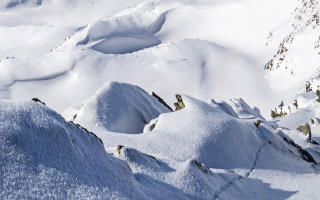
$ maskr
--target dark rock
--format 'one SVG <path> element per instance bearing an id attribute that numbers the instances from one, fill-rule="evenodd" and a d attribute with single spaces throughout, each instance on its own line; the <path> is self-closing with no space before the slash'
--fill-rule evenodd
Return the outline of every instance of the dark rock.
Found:
<path id="1" fill-rule="evenodd" d="M 43 105 L 47 105 L 39 99 L 37 98 L 32 98 L 32 101 L 43 104 Z"/>
<path id="2" fill-rule="evenodd" d="M 159 96 L 154 92 L 152 92 L 152 96 L 156 98 L 157 100 L 171 111 L 173 111 L 173 109 Z"/>
<path id="3" fill-rule="evenodd" d="M 185 106 L 182 99 L 181 95 L 177 94 L 176 95 L 177 102 L 175 104 L 174 102 L 175 110 L 176 111 L 184 108 Z"/>

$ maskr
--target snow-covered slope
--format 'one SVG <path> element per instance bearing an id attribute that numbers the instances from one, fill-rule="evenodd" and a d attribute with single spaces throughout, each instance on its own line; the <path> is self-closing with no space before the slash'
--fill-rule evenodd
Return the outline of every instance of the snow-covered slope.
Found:
<path id="1" fill-rule="evenodd" d="M 183 98 L 186 108 L 180 111 L 161 114 L 158 118 L 150 122 L 154 127 L 147 132 L 133 136 L 129 134 L 118 134 L 119 130 L 113 130 L 101 124 L 101 120 L 106 123 L 110 122 L 114 125 L 120 124 L 107 117 L 100 117 L 101 114 L 108 114 L 113 115 L 113 119 L 117 120 L 120 115 L 124 112 L 121 106 L 109 106 L 112 108 L 107 109 L 106 105 L 114 105 L 109 103 L 115 101 L 129 109 L 131 108 L 119 98 L 116 94 L 129 95 L 129 92 L 121 92 L 129 86 L 116 84 L 111 84 L 111 89 L 104 90 L 93 99 L 83 105 L 75 121 L 82 124 L 90 130 L 95 132 L 104 142 L 106 148 L 122 145 L 136 148 L 150 154 L 165 157 L 169 156 L 177 160 L 185 161 L 191 158 L 195 158 L 211 167 L 227 169 L 242 168 L 250 168 L 257 151 L 264 146 L 268 145 L 284 150 L 288 148 L 282 138 L 274 133 L 273 127 L 267 123 L 258 128 L 253 124 L 259 119 L 265 121 L 258 114 L 249 116 L 242 114 L 252 112 L 252 109 L 242 100 L 238 100 L 243 104 L 237 104 L 238 111 L 234 111 L 228 104 L 222 106 L 214 101 L 210 104 L 185 96 Z M 141 109 L 154 106 L 154 102 L 143 101 L 146 103 L 140 106 Z M 131 122 L 123 115 L 121 121 L 126 122 L 121 126 L 124 128 Z M 143 96 L 135 95 L 136 100 L 130 104 L 136 105 Z M 276 158 L 282 155 L 272 155 L 274 150 L 273 149 L 265 152 L 273 152 L 268 156 Z M 270 163 L 270 166 L 278 166 L 278 163 Z M 104 104 L 96 103 L 103 99 Z M 236 158 L 232 152 L 238 152 Z M 133 112 L 127 111 L 128 116 Z M 245 148 L 240 144 L 247 144 Z M 239 118 L 236 116 L 241 116 L 246 118 Z M 118 113 L 112 110 L 118 110 Z"/>
<path id="2" fill-rule="evenodd" d="M 5 0 L 0 3 L 0 199 L 202 199 L 318 199 L 320 150 L 319 146 L 320 110 L 316 89 L 320 86 L 318 75 L 319 37 L 318 0 L 247 0 L 235 1 L 213 0 L 60 0 Z M 269 112 L 284 99 L 279 108 L 288 115 L 270 120 Z M 311 143 L 296 127 L 310 123 L 312 135 Z M 181 94 L 182 100 L 177 99 L 182 109 L 172 112 L 164 101 L 173 107 L 175 94 Z M 313 91 L 305 93 L 305 81 L 310 81 Z M 47 106 L 29 100 L 35 97 L 41 99 Z M 298 106 L 291 105 L 296 98 Z"/>
<path id="3" fill-rule="evenodd" d="M 15 99 L 29 99 L 36 96 L 44 100 L 53 108 L 61 112 L 72 105 L 89 98 L 108 81 L 120 81 L 139 85 L 149 91 L 156 91 L 170 103 L 174 103 L 172 97 L 177 93 L 185 93 L 206 101 L 212 98 L 226 100 L 236 97 L 242 97 L 252 105 L 259 105 L 264 114 L 268 113 L 269 109 L 281 99 L 280 94 L 274 92 L 265 76 L 264 65 L 275 47 L 265 48 L 267 32 L 290 19 L 290 12 L 296 7 L 296 2 L 287 0 L 280 3 L 274 0 L 270 2 L 247 0 L 243 2 L 195 0 L 147 1 L 140 0 L 116 2 L 99 1 L 75 1 L 73 10 L 64 0 L 60 4 L 56 1 L 45 3 L 40 7 L 24 9 L 15 9 L 0 13 L 0 22 L 2 31 L 0 53 L 1 60 L 0 67 L 0 94 L 2 98 Z M 64 90 L 58 89 L 60 85 L 64 85 Z M 82 90 L 74 90 L 75 86 Z"/>
<path id="4" fill-rule="evenodd" d="M 319 13 L 320 5 L 318 0 L 300 0 L 299 3 L 294 11 L 290 20 L 284 25 L 270 31 L 268 44 L 278 45 L 278 49 L 274 51 L 274 55 L 270 58 L 265 67 L 268 71 L 268 78 L 272 87 L 282 93 L 286 100 L 293 98 L 299 88 L 305 84 L 305 82 L 318 76 L 319 74 L 319 59 L 320 37 L 319 39 L 320 22 Z"/>
<path id="5" fill-rule="evenodd" d="M 130 169 L 125 163 L 113 158 L 105 152 L 101 140 L 91 133 L 85 131 L 75 125 L 75 124 L 67 122 L 58 114 L 42 105 L 32 102 L 13 102 L 1 101 L 0 105 L 1 115 L 0 135 L 1 151 L 0 155 L 1 167 L 1 191 L 0 193 L 1 199 L 80 199 L 89 198 L 93 199 L 100 198 L 116 199 L 121 198 L 142 198 L 143 194 L 139 194 L 140 189 Z"/>
<path id="6" fill-rule="evenodd" d="M 279 199 L 291 196 L 292 192 L 281 191 L 272 189 L 267 185 L 259 181 L 248 178 L 250 171 L 244 176 L 237 175 L 223 170 L 210 169 L 193 158 L 183 160 L 161 159 L 145 154 L 134 149 L 120 146 L 112 151 L 112 156 L 106 153 L 103 148 L 102 143 L 94 134 L 70 122 L 66 122 L 60 115 L 40 104 L 32 102 L 23 102 L 1 101 L 0 105 L 1 115 L 0 135 L 1 151 L 0 157 L 1 163 L 1 199 L 8 199 L 84 199 L 209 199 L 221 197 L 225 199 L 232 199 L 238 194 L 243 194 L 241 199 L 256 199 L 256 195 L 245 192 L 251 187 L 262 194 L 260 199 Z M 154 134 L 162 134 L 165 141 L 169 134 L 161 130 L 162 120 L 159 120 L 159 128 Z M 224 192 L 231 185 L 236 185 L 236 189 Z M 179 129 L 183 130 L 181 124 L 178 129 L 172 131 L 176 134 L 182 134 L 175 132 Z M 145 137 L 154 133 L 146 133 Z M 298 159 L 297 163 L 304 163 Z M 181 148 L 176 154 L 181 153 Z M 252 142 L 258 142 L 255 138 Z M 182 147 L 176 146 L 176 150 Z M 254 167 L 256 163 L 251 163 Z"/>
<path id="7" fill-rule="evenodd" d="M 72 120 L 76 123 L 78 123 L 95 131 L 98 132 L 105 130 L 122 133 L 141 133 L 145 125 L 162 113 L 171 111 L 163 105 L 154 97 L 148 94 L 139 87 L 123 83 L 111 82 L 113 83 L 108 84 L 98 92 L 92 99 L 80 106 L 75 106 L 69 110 L 65 111 L 65 117 Z M 75 109 L 79 107 L 79 110 Z"/>

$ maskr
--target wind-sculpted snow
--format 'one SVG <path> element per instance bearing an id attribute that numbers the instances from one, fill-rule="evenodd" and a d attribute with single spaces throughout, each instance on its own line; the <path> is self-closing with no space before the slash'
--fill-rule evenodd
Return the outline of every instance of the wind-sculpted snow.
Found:
<path id="1" fill-rule="evenodd" d="M 0 100 L 0 199 L 152 199 L 208 199 L 245 200 L 267 199 L 317 199 L 319 195 L 319 177 L 320 149 L 316 142 L 320 142 L 320 111 L 316 93 L 317 81 L 312 82 L 313 91 L 296 95 L 298 107 L 292 105 L 297 86 L 304 85 L 305 80 L 317 76 L 319 41 L 319 0 L 246 0 L 242 1 L 226 0 L 58 0 L 0 0 L 0 99 L 21 100 L 33 100 L 38 102 Z M 289 115 L 267 121 L 271 110 L 283 100 L 285 106 L 277 109 Z M 171 113 L 166 105 L 173 106 L 175 94 L 182 94 L 184 108 Z M 296 128 L 310 122 L 312 137 L 311 142 Z M 264 66 L 275 52 L 273 65 L 274 71 L 265 71 Z M 161 99 L 148 95 L 154 91 Z"/>
<path id="2" fill-rule="evenodd" d="M 1 178 L 0 193 L 1 199 L 73 199 L 96 198 L 124 198 L 141 197 L 133 176 L 130 169 L 126 164 L 115 159 L 106 154 L 100 141 L 92 134 L 87 133 L 71 123 L 65 122 L 63 118 L 53 111 L 35 103 L 27 102 L 14 102 L 0 101 L 0 135 L 1 151 L 0 155 L 1 167 Z M 133 191 L 130 193 L 119 192 L 121 188 L 123 190 Z"/>
<path id="3" fill-rule="evenodd" d="M 142 50 L 131 54 L 116 55 L 102 54 L 91 50 L 69 49 L 61 49 L 48 55 L 29 59 L 14 59 L 6 60 L 0 63 L 0 84 L 8 90 L 9 98 L 14 99 L 29 99 L 37 96 L 49 103 L 55 109 L 60 112 L 78 102 L 89 98 L 108 81 L 116 81 L 137 84 L 149 91 L 157 91 L 168 103 L 173 104 L 173 96 L 177 93 L 186 93 L 201 99 L 209 99 L 213 97 L 220 99 L 227 99 L 243 94 L 244 98 L 252 98 L 252 91 L 260 93 L 260 87 L 255 87 L 257 82 L 263 78 L 253 70 L 252 65 L 243 61 L 244 57 L 233 50 L 225 48 L 217 44 L 206 41 L 188 39 L 171 43 L 161 44 L 156 47 Z M 270 94 L 266 92 L 262 96 L 254 97 L 253 102 L 266 100 Z M 252 78 L 246 80 L 238 79 L 239 76 L 246 77 L 249 73 Z M 268 88 L 265 84 L 261 83 L 261 88 Z M 238 63 L 243 63 L 242 67 L 238 67 Z M 73 88 L 81 88 L 76 90 Z"/>
<path id="4" fill-rule="evenodd" d="M 255 107 L 254 108 L 250 108 L 250 107 L 244 100 L 240 98 L 241 99 L 231 99 L 230 102 L 232 108 L 233 108 L 240 118 L 259 118 L 264 119 L 262 115 L 261 114 L 259 109 Z"/>
<path id="5" fill-rule="evenodd" d="M 173 103 L 172 97 L 177 93 L 185 93 L 204 100 L 212 98 L 226 100 L 236 97 L 243 97 L 252 105 L 260 105 L 261 113 L 266 114 L 271 106 L 278 102 L 278 94 L 274 94 L 267 81 L 264 77 L 263 63 L 260 58 L 266 32 L 261 31 L 257 33 L 253 31 L 246 34 L 240 32 L 248 29 L 248 21 L 254 23 L 249 27 L 260 27 L 269 31 L 260 20 L 253 17 L 246 11 L 257 3 L 251 1 L 243 4 L 231 1 L 222 2 L 200 1 L 148 1 L 140 0 L 130 1 L 120 0 L 116 3 L 110 0 L 82 1 L 55 1 L 50 3 L 44 2 L 40 7 L 27 9 L 20 12 L 16 8 L 5 13 L 0 13 L 1 44 L 0 49 L 0 87 L 7 92 L 0 93 L 1 98 L 16 99 L 29 99 L 35 96 L 42 98 L 59 112 L 82 100 L 90 98 L 107 81 L 117 81 L 137 84 L 149 91 L 155 90 L 169 103 Z M 266 15 L 274 23 L 274 8 L 271 15 Z M 238 17 L 233 16 L 234 11 Z M 76 67 L 72 67 L 76 62 Z M 59 85 L 64 85 L 63 89 Z"/>
<path id="6" fill-rule="evenodd" d="M 161 43 L 161 41 L 155 37 L 153 35 L 160 31 L 162 26 L 165 22 L 168 11 L 161 14 L 155 21 L 150 24 L 146 24 L 151 20 L 146 20 L 141 16 L 137 16 L 127 15 L 114 19 L 110 19 L 106 21 L 99 21 L 92 25 L 88 31 L 87 37 L 78 43 L 78 45 L 83 45 L 94 44 L 90 46 L 94 50 L 107 54 L 121 54 L 130 53 L 147 48 L 155 46 Z"/>
<path id="7" fill-rule="evenodd" d="M 165 161 L 130 148 L 123 147 L 113 153 L 114 157 L 106 153 L 101 142 L 94 134 L 87 131 L 70 122 L 66 122 L 60 115 L 41 104 L 29 102 L 0 101 L 0 161 L 1 165 L 0 184 L 0 199 L 212 199 L 221 187 L 236 176 L 229 172 L 220 171 L 216 172 L 212 171 L 204 165 L 195 160 L 189 160 L 182 162 Z M 245 178 L 243 183 L 235 183 L 239 188 L 226 193 L 228 199 L 232 199 L 236 194 L 245 192 L 248 186 L 255 185 L 255 190 L 274 198 L 290 197 L 293 193 L 285 191 L 272 189 L 268 185 L 256 180 Z M 255 199 L 256 195 L 246 194 L 243 199 Z"/>
<path id="8" fill-rule="evenodd" d="M 93 99 L 84 104 L 76 118 L 76 122 L 81 124 L 98 134 L 104 142 L 106 148 L 119 145 L 133 147 L 151 155 L 157 155 L 161 157 L 169 157 L 179 161 L 185 161 L 191 158 L 196 159 L 210 167 L 226 169 L 243 168 L 250 169 L 256 156 L 256 152 L 260 149 L 262 145 L 267 145 L 270 150 L 265 152 L 269 157 L 285 157 L 289 155 L 300 158 L 299 152 L 285 143 L 281 137 L 275 133 L 273 127 L 264 121 L 262 125 L 257 128 L 254 124 L 258 119 L 263 120 L 260 116 L 250 116 L 250 119 L 243 119 L 237 118 L 236 112 L 226 103 L 222 109 L 221 104 L 218 104 L 213 101 L 209 104 L 187 96 L 182 96 L 186 107 L 180 111 L 161 114 L 160 116 L 148 124 L 144 130 L 144 134 L 134 135 L 112 133 L 115 132 L 120 132 L 130 125 L 129 119 L 139 119 L 142 125 L 141 115 L 137 116 L 136 112 L 125 111 L 122 105 L 127 105 L 124 107 L 130 109 L 127 103 L 116 97 L 121 94 L 123 96 L 130 94 L 127 89 L 127 85 L 120 87 L 121 85 L 116 83 L 115 85 L 111 84 L 110 88 L 99 94 Z M 281 160 L 277 160 L 276 163 L 265 163 L 264 168 L 269 168 L 286 169 L 282 166 L 289 165 L 297 166 L 295 162 L 291 162 L 289 158 Z M 239 114 L 253 110 L 242 100 L 238 101 L 243 103 L 237 106 L 245 105 Z M 154 103 L 152 102 L 140 105 L 140 108 L 153 107 Z M 120 123 L 116 121 L 121 116 L 131 116 Z M 137 100 L 133 100 L 129 105 L 136 105 Z M 149 117 L 146 121 L 150 121 L 153 118 Z M 113 105 L 112 100 L 118 103 Z M 102 105 L 99 101 L 105 102 Z M 110 108 L 105 106 L 110 104 Z M 106 116 L 111 117 L 101 117 L 101 115 Z M 135 99 L 139 96 L 137 93 Z M 134 130 L 139 131 L 136 127 Z M 118 128 L 113 128 L 118 125 Z M 234 156 L 236 151 L 237 156 Z M 282 149 L 282 151 L 275 150 Z"/>
<path id="9" fill-rule="evenodd" d="M 95 96 L 82 106 L 76 114 L 75 123 L 79 123 L 93 131 L 97 132 L 110 131 L 122 133 L 142 133 L 144 126 L 162 113 L 170 111 L 152 96 L 147 93 L 139 87 L 124 83 L 112 82 L 97 92 Z"/>

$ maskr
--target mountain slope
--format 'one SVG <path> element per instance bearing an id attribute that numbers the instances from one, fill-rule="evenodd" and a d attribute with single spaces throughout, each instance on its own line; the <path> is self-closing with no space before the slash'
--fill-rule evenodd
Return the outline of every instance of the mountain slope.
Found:
<path id="1" fill-rule="evenodd" d="M 222 196 L 232 200 L 238 193 L 243 194 L 242 199 L 256 199 L 256 195 L 246 193 L 249 187 L 254 187 L 255 191 L 259 191 L 263 194 L 268 194 L 268 198 L 261 196 L 261 200 L 271 198 L 276 199 L 291 196 L 291 192 L 282 191 L 269 188 L 269 186 L 257 180 L 246 178 L 226 171 L 210 169 L 196 160 L 189 159 L 184 162 L 163 160 L 140 152 L 132 148 L 120 147 L 110 155 L 105 152 L 101 142 L 95 135 L 72 123 L 64 121 L 58 114 L 42 105 L 32 102 L 23 102 L 1 101 L 0 105 L 1 115 L 0 135 L 1 151 L 0 155 L 1 165 L 1 191 L 0 195 L 2 199 L 13 199 L 30 198 L 45 199 L 49 198 L 54 199 L 66 198 L 71 199 L 186 199 L 210 199 Z M 238 186 L 227 193 L 223 193 L 229 183 Z"/>

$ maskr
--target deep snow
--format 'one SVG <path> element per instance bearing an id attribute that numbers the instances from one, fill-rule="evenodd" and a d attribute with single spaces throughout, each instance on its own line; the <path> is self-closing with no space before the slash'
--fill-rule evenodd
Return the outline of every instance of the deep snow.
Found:
<path id="1" fill-rule="evenodd" d="M 45 199 L 50 198 L 87 199 L 214 199 L 218 198 L 229 199 L 257 199 L 257 194 L 247 192 L 251 190 L 259 193 L 258 199 L 282 199 L 294 195 L 295 191 L 273 189 L 259 180 L 250 178 L 252 172 L 257 169 L 271 170 L 295 172 L 300 170 L 309 173 L 316 172 L 313 165 L 301 159 L 296 150 L 282 140 L 267 124 L 257 130 L 251 120 L 236 118 L 226 113 L 222 107 L 184 96 L 186 108 L 180 111 L 161 114 L 154 130 L 148 133 L 134 135 L 122 133 L 100 132 L 101 141 L 94 134 L 71 122 L 67 122 L 58 114 L 40 103 L 26 102 L 1 101 L 0 107 L 1 113 L 1 124 L 0 128 L 1 142 L 1 196 L 5 199 L 13 199 L 30 198 Z M 264 156 L 275 159 L 272 163 L 260 158 Z M 198 120 L 201 127 L 194 126 L 189 122 Z M 117 144 L 123 144 L 131 147 L 122 147 Z M 102 141 L 108 151 L 103 150 Z M 246 142 L 246 149 L 240 144 Z M 195 135 L 195 129 L 201 130 Z"/>
<path id="2" fill-rule="evenodd" d="M 313 141 L 320 143 L 320 108 L 317 99 L 316 91 L 320 84 L 318 75 L 319 31 L 318 0 L 245 0 L 239 1 L 205 0 L 44 0 L 5 0 L 0 3 L 0 199 L 269 199 L 318 199 L 320 150 L 319 145 L 309 143 L 306 136 L 296 130 L 298 126 L 310 123 Z M 152 95 L 153 91 L 173 108 L 175 94 L 181 94 L 186 108 L 172 112 Z M 270 119 L 270 109 L 274 109 L 283 99 L 284 103 L 283 110 L 289 115 Z M 305 92 L 305 81 L 311 81 L 312 92 Z M 47 106 L 29 100 L 35 97 L 40 98 Z M 296 98 L 299 106 L 297 110 L 292 104 Z"/>

